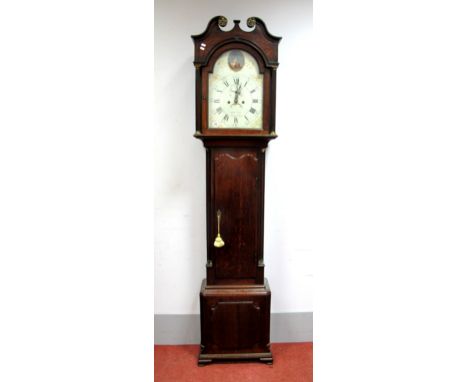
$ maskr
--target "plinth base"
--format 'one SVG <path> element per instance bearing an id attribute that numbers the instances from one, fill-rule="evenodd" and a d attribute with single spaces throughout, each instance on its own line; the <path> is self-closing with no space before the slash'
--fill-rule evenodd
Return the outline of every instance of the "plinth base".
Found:
<path id="1" fill-rule="evenodd" d="M 199 365 L 204 365 L 216 361 L 232 362 L 237 361 L 256 360 L 272 365 L 273 359 L 270 349 L 270 309 L 271 293 L 266 278 L 264 285 L 207 286 L 203 279 L 200 295 L 201 317 L 201 345 L 199 359 Z"/>

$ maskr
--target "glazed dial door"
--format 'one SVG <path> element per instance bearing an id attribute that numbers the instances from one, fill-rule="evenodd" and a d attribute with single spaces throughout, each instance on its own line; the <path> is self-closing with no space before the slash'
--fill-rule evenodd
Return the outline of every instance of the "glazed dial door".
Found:
<path id="1" fill-rule="evenodd" d="M 208 126 L 211 129 L 262 129 L 263 125 L 263 74 L 259 73 L 259 68 L 255 58 L 246 51 L 236 49 L 227 51 L 218 58 L 213 69 L 213 73 L 209 73 L 209 94 L 208 113 L 209 117 Z"/>

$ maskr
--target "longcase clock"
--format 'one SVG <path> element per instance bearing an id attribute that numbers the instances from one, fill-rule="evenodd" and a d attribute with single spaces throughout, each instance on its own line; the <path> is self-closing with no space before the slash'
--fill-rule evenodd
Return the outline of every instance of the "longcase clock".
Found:
<path id="1" fill-rule="evenodd" d="M 270 140 L 276 138 L 275 127 L 276 71 L 278 65 L 278 45 L 281 38 L 270 34 L 262 20 L 253 16 L 247 20 L 247 30 L 240 29 L 240 20 L 235 20 L 233 29 L 225 31 L 227 19 L 221 15 L 212 19 L 202 34 L 192 36 L 195 45 L 196 91 L 196 130 L 195 137 L 201 139 L 206 149 L 206 202 L 207 248 L 206 278 L 202 283 L 200 294 L 201 324 L 201 341 L 199 366 L 217 360 L 233 360 L 254 359 L 272 364 L 273 358 L 270 348 L 270 310 L 271 292 L 264 274 L 263 250 L 265 161 L 265 151 Z"/>

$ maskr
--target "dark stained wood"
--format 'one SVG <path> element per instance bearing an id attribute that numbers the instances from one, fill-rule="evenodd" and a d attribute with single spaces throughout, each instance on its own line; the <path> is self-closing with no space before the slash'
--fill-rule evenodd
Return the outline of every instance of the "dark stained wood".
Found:
<path id="1" fill-rule="evenodd" d="M 253 141 L 231 141 L 225 142 L 218 140 L 206 142 L 207 150 L 207 252 L 208 256 L 207 267 L 207 284 L 263 284 L 264 274 L 263 251 L 265 150 L 266 142 L 261 140 Z M 218 209 L 222 212 L 221 223 L 221 233 L 226 245 L 220 249 L 213 246 L 217 233 L 217 221 L 216 214 Z"/>
<path id="2" fill-rule="evenodd" d="M 266 279 L 265 285 L 260 287 L 224 288 L 220 287 L 208 289 L 204 280 L 202 284 L 200 295 L 201 313 L 201 349 L 199 362 L 204 363 L 216 360 L 256 359 L 269 363 L 273 361 L 270 349 L 270 315 L 271 293 Z"/>
<path id="3" fill-rule="evenodd" d="M 200 366 L 218 360 L 235 360 L 254 359 L 267 363 L 273 362 L 270 346 L 270 316 L 271 294 L 267 281 L 264 277 L 263 249 L 265 166 L 265 152 L 269 142 L 277 137 L 275 129 L 276 73 L 278 65 L 278 45 L 281 38 L 270 34 L 260 18 L 251 18 L 247 21 L 252 30 L 245 31 L 240 28 L 238 20 L 234 20 L 234 28 L 228 32 L 219 27 L 227 21 L 219 16 L 212 19 L 203 34 L 192 36 L 195 46 L 196 90 L 196 128 L 195 137 L 202 140 L 206 150 L 206 172 L 207 276 L 200 291 L 201 331 L 202 337 L 199 360 Z M 250 53 L 256 60 L 264 79 L 262 129 L 208 129 L 208 77 L 218 57 L 229 49 L 241 49 Z M 217 215 L 219 209 L 221 214 L 220 232 L 225 244 L 220 249 L 213 245 L 218 232 Z"/>
<path id="4" fill-rule="evenodd" d="M 212 54 L 222 45 L 235 41 L 240 42 L 246 45 L 254 47 L 258 50 L 267 66 L 273 67 L 278 65 L 278 47 L 281 37 L 274 36 L 268 31 L 264 22 L 259 18 L 255 16 L 255 27 L 249 31 L 245 31 L 240 28 L 240 20 L 233 20 L 234 24 L 234 28 L 228 32 L 219 28 L 219 20 L 224 16 L 216 16 L 210 20 L 206 29 L 203 33 L 191 36 L 194 42 L 194 64 L 205 65 L 209 62 Z M 202 43 L 206 44 L 205 49 L 199 49 Z"/>
<path id="5" fill-rule="evenodd" d="M 256 188 L 258 177 L 258 155 L 255 150 L 234 148 L 230 149 L 221 149 L 214 149 L 212 165 L 213 180 L 214 210 L 222 212 L 222 218 L 220 222 L 220 228 L 225 244 L 222 248 L 214 248 L 216 252 L 216 260 L 214 266 L 217 279 L 255 279 L 258 241 L 258 233 L 257 229 L 258 211 Z M 213 237 L 218 233 L 214 230 Z"/>
<path id="6" fill-rule="evenodd" d="M 211 167 L 212 181 L 210 185 L 211 201 L 211 219 L 216 223 L 211 226 L 211 238 L 213 243 L 217 233 L 217 226 L 216 213 L 219 209 L 222 213 L 220 229 L 225 245 L 221 248 L 215 248 L 212 244 L 209 248 L 213 262 L 214 284 L 224 284 L 228 280 L 237 280 L 241 283 L 247 280 L 253 284 L 257 278 L 257 271 L 261 272 L 263 276 L 263 268 L 258 268 L 260 236 L 263 236 L 259 224 L 260 216 L 263 211 L 260 207 L 258 194 L 259 192 L 258 183 L 262 173 L 261 168 L 263 154 L 257 148 L 216 148 L 211 150 Z M 260 277 L 262 284 L 264 278 Z"/>

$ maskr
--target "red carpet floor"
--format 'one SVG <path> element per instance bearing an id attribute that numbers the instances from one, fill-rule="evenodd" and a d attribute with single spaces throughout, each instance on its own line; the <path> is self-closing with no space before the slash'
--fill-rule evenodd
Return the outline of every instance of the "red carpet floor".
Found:
<path id="1" fill-rule="evenodd" d="M 197 361 L 199 346 L 195 345 L 173 346 L 155 346 L 154 358 L 155 362 L 155 382 L 260 382 L 264 381 L 273 382 L 312 382 L 312 343 L 308 343 L 282 343 L 272 344 L 272 351 L 274 359 L 274 365 L 267 365 L 259 363 L 213 364 L 202 367 L 197 367 Z"/>

